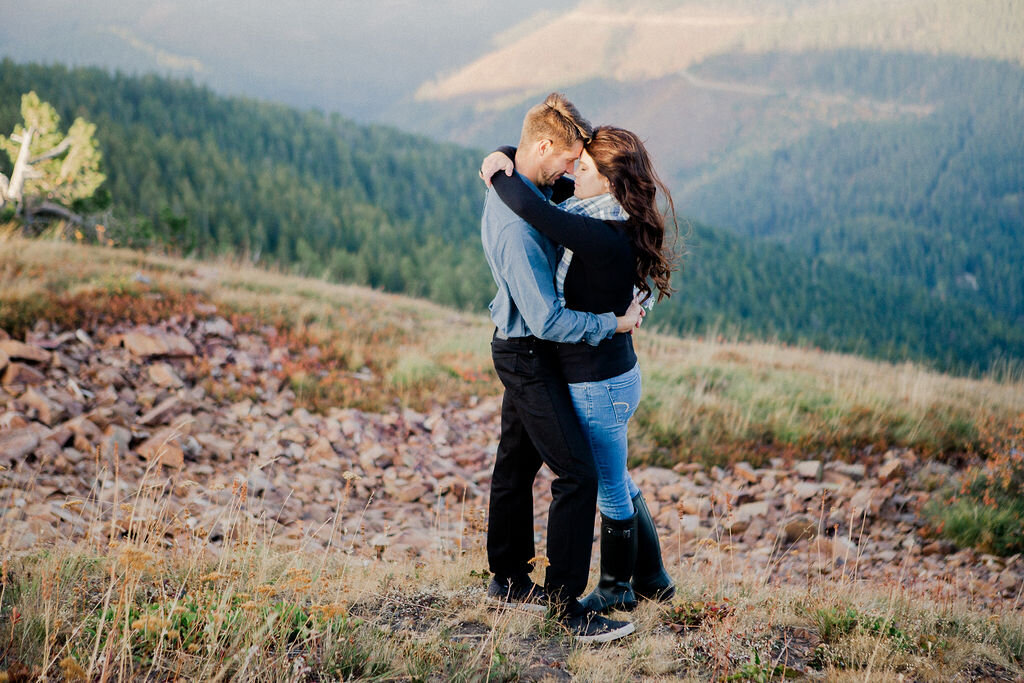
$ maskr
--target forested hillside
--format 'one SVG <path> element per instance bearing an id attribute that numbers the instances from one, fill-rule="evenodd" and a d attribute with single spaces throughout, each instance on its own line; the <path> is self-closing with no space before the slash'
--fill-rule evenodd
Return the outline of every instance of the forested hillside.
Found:
<path id="1" fill-rule="evenodd" d="M 358 126 L 340 117 L 218 95 L 192 84 L 153 77 L 112 76 L 100 70 L 18 65 L 6 60 L 0 64 L 0 130 L 10 131 L 17 119 L 20 94 L 33 90 L 56 107 L 65 121 L 79 114 L 96 124 L 112 204 L 102 220 L 118 241 L 143 246 L 156 245 L 189 255 L 228 253 L 318 276 L 380 287 L 483 311 L 494 290 L 479 246 L 478 229 L 483 190 L 475 171 L 481 154 L 380 127 Z M 676 331 L 719 330 L 841 349 L 887 358 L 928 360 L 949 369 L 987 368 L 999 357 L 1024 357 L 1024 333 L 977 308 L 959 303 L 949 306 L 918 288 L 883 277 L 869 278 L 843 266 L 698 226 L 688 236 L 684 269 L 673 281 L 679 293 L 657 308 L 651 322 Z"/>
<path id="2" fill-rule="evenodd" d="M 1006 319 L 1024 325 L 1024 97 L 1024 70 L 1014 63 L 849 51 L 805 54 L 735 55 L 712 58 L 696 71 L 702 78 L 774 88 L 788 93 L 813 91 L 844 97 L 855 104 L 860 98 L 892 103 L 893 108 L 928 107 L 928 116 L 903 116 L 890 120 L 844 122 L 816 128 L 803 137 L 773 150 L 744 153 L 758 142 L 740 141 L 727 159 L 700 168 L 684 184 L 679 199 L 706 220 L 751 236 L 767 237 L 880 278 L 895 277 L 944 297 L 985 306 Z"/>
<path id="3" fill-rule="evenodd" d="M 480 286 L 491 279 L 476 244 L 462 239 L 475 230 L 483 189 L 476 175 L 479 154 L 384 128 L 357 126 L 339 117 L 236 98 L 223 98 L 204 88 L 156 77 L 111 76 L 100 70 L 16 65 L 6 60 L 0 66 L 0 129 L 10 131 L 18 117 L 19 95 L 31 89 L 55 106 L 65 121 L 80 114 L 97 125 L 114 210 L 108 229 L 137 245 L 152 240 L 188 254 L 242 253 L 257 261 L 291 266 L 303 273 L 369 284 L 462 306 L 482 304 Z"/>

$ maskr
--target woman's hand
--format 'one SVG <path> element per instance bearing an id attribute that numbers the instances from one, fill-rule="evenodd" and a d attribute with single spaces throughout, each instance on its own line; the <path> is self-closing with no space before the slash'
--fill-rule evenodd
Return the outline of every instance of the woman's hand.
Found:
<path id="1" fill-rule="evenodd" d="M 616 318 L 617 322 L 616 332 L 621 333 L 632 332 L 632 330 L 640 327 L 642 323 L 643 318 L 646 313 L 645 309 L 634 299 L 630 305 L 625 314 Z"/>
<path id="2" fill-rule="evenodd" d="M 484 159 L 479 173 L 480 177 L 489 188 L 491 184 L 491 177 L 496 173 L 503 170 L 506 176 L 511 176 L 514 169 L 514 162 L 501 152 L 496 152 L 491 153 Z"/>

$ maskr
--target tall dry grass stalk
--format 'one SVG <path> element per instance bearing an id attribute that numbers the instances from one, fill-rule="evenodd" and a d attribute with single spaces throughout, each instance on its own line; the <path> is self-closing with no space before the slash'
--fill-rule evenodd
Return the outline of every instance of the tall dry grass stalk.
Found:
<path id="1" fill-rule="evenodd" d="M 152 469 L 131 487 L 121 480 L 116 453 L 88 496 L 67 503 L 91 511 L 90 536 L 81 543 L 4 557 L 0 595 L 0 672 L 81 680 L 179 679 L 234 680 L 514 680 L 537 667 L 568 670 L 576 680 L 780 680 L 800 672 L 833 680 L 947 680 L 950 674 L 1024 676 L 1024 615 L 1015 609 L 986 614 L 962 599 L 954 600 L 919 590 L 905 573 L 883 584 L 868 584 L 858 574 L 860 550 L 852 532 L 841 547 L 823 536 L 803 545 L 778 545 L 762 559 L 740 553 L 728 537 L 707 539 L 668 567 L 679 589 L 671 606 L 644 603 L 630 617 L 639 626 L 636 637 L 598 648 L 573 645 L 556 624 L 531 614 L 489 608 L 483 600 L 486 578 L 482 523 L 460 524 L 463 534 L 458 547 L 434 547 L 415 557 L 389 557 L 355 534 L 336 544 L 337 528 L 358 527 L 360 510 L 373 501 L 348 506 L 355 487 L 346 486 L 338 493 L 337 514 L 320 525 L 330 540 L 325 549 L 309 535 L 290 548 L 274 547 L 274 521 L 257 515 L 243 479 L 221 492 L 229 498 L 219 517 L 206 529 L 174 501 L 190 480 Z M 774 570 L 780 562 L 795 560 L 808 565 L 802 582 L 781 581 Z M 817 568 L 831 562 L 842 551 L 841 570 L 825 575 Z M 10 505 L 18 493 L 7 489 L 0 504 Z M 455 519 L 437 514 L 437 530 Z M 461 510 L 460 523 L 477 513 Z"/>
<path id="2" fill-rule="evenodd" d="M 108 680 L 201 678 L 207 680 L 299 680 L 312 671 L 334 678 L 424 678 L 449 666 L 452 675 L 510 680 L 514 675 L 507 639 L 523 637 L 537 619 L 509 611 L 489 612 L 482 603 L 482 526 L 468 523 L 458 548 L 437 548 L 418 558 L 381 558 L 355 533 L 346 542 L 336 542 L 339 527 L 360 527 L 360 512 L 346 513 L 354 490 L 350 476 L 338 495 L 335 516 L 320 525 L 329 538 L 326 549 L 309 537 L 286 549 L 275 545 L 275 521 L 254 514 L 244 479 L 233 482 L 229 502 L 207 529 L 195 523 L 196 514 L 176 504 L 178 492 L 195 484 L 179 473 L 167 476 L 154 464 L 130 490 L 120 476 L 116 451 L 106 463 L 98 462 L 96 484 L 86 498 L 69 497 L 68 506 L 91 511 L 90 532 L 83 542 L 3 557 L 0 611 L 7 623 L 0 635 L 0 678 L 27 666 L 32 677 L 64 676 L 81 680 Z M 480 625 L 473 638 L 448 633 L 467 622 Z M 14 504 L 20 492 L 4 488 L 2 504 Z M 451 523 L 439 516 L 434 526 Z M 0 520 L 0 538 L 8 532 Z M 474 513 L 460 511 L 459 520 Z"/>

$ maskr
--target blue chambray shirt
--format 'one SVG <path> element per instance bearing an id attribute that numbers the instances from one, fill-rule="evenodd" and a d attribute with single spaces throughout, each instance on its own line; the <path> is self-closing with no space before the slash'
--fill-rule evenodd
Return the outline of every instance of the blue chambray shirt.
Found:
<path id="1" fill-rule="evenodd" d="M 501 334 L 508 338 L 534 336 L 551 341 L 573 343 L 583 340 L 594 346 L 614 334 L 617 323 L 614 313 L 592 314 L 565 309 L 559 302 L 554 287 L 554 270 L 558 261 L 556 244 L 538 232 L 506 206 L 494 190 L 488 189 L 481 221 L 481 237 L 486 258 L 498 289 L 497 294 L 489 305 L 491 319 Z M 526 184 L 541 196 L 548 199 L 533 183 L 520 174 Z"/>

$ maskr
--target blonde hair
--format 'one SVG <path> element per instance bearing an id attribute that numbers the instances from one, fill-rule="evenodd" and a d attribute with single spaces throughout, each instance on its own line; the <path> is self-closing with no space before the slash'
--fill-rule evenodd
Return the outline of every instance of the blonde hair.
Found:
<path id="1" fill-rule="evenodd" d="M 570 148 L 578 141 L 587 142 L 591 139 L 593 132 L 591 124 L 582 116 L 574 105 L 561 93 L 553 92 L 547 96 L 544 102 L 530 109 L 524 120 L 520 141 L 520 147 L 524 146 L 539 140 L 549 139 L 560 148 Z"/>

